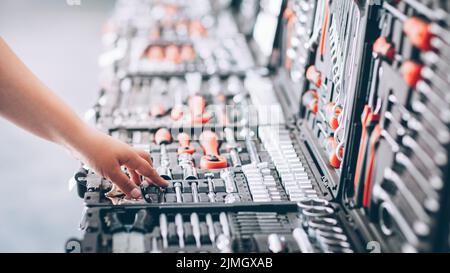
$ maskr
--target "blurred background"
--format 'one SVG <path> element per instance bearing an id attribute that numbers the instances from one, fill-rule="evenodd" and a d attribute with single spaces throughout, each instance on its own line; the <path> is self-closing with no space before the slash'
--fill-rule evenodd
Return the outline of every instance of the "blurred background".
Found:
<path id="1" fill-rule="evenodd" d="M 76 196 L 76 188 L 70 193 L 68 181 L 78 168 L 80 164 L 67 153 L 62 148 L 35 137 L 0 118 L 0 191 L 2 198 L 0 212 L 0 252 L 62 252 L 67 238 L 81 235 L 77 228 L 83 207 L 81 200 Z M 97 98 L 99 69 L 97 62 L 101 49 L 101 27 L 112 11 L 114 0 L 47 0 L 43 1 L 21 0 L 0 0 L 0 35 L 10 46 L 28 67 L 46 84 L 68 103 L 81 117 Z"/>

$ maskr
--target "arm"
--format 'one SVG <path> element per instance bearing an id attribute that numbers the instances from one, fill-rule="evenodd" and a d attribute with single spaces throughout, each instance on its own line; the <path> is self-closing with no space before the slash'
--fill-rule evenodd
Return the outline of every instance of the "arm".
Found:
<path id="1" fill-rule="evenodd" d="M 59 98 L 46 87 L 17 57 L 0 36 L 0 115 L 38 136 L 61 145 L 69 150 L 79 159 L 83 160 L 99 174 L 109 179 L 115 183 L 129 196 L 136 198 L 140 197 L 140 192 L 137 186 L 140 182 L 139 175 L 146 177 L 149 181 L 164 187 L 168 183 L 162 179 L 152 167 L 150 158 L 148 153 L 136 150 L 121 142 L 99 132 L 89 127 Z M 130 169 L 131 180 L 119 169 L 123 165 Z"/>

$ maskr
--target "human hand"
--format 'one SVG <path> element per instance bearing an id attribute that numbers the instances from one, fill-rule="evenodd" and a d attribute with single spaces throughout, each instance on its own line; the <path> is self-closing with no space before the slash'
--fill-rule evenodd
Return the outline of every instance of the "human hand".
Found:
<path id="1" fill-rule="evenodd" d="M 82 147 L 77 149 L 76 153 L 81 160 L 87 164 L 98 174 L 110 180 L 115 184 L 129 197 L 136 199 L 141 198 L 141 192 L 139 188 L 141 181 L 140 176 L 150 183 L 163 187 L 168 186 L 168 182 L 161 178 L 157 172 L 153 168 L 150 154 L 142 150 L 135 149 L 124 143 L 109 136 L 96 131 L 90 130 L 85 136 Z M 127 167 L 130 178 L 121 170 L 121 166 Z"/>

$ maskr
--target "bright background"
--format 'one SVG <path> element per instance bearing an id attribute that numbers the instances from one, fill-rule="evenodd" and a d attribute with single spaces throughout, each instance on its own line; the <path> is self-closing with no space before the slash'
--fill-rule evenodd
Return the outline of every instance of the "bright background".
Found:
<path id="1" fill-rule="evenodd" d="M 76 190 L 69 192 L 68 182 L 80 164 L 61 148 L 35 137 L 0 118 L 0 252 L 63 252 L 65 241 L 71 237 L 79 237 L 78 225 L 83 207 L 82 201 L 76 194 Z M 99 69 L 96 61 L 101 51 L 100 33 L 102 25 L 111 13 L 115 1 L 101 0 L 81 0 L 81 6 L 69 6 L 65 0 L 47 0 L 43 1 L 27 0 L 0 0 L 0 35 L 37 76 L 76 110 L 81 117 L 93 104 L 97 98 Z"/>

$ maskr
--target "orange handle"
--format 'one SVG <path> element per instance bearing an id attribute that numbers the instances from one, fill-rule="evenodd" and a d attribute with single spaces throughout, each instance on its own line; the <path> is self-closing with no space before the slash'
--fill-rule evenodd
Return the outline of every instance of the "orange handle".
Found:
<path id="1" fill-rule="evenodd" d="M 150 110 L 150 112 L 151 116 L 156 117 L 160 117 L 165 115 L 166 111 L 165 107 L 163 105 L 157 104 L 159 105 L 153 105 Z"/>
<path id="2" fill-rule="evenodd" d="M 172 139 L 172 138 L 171 134 L 169 130 L 165 128 L 160 128 L 155 134 L 155 143 L 159 145 L 163 144 L 167 144 L 171 143 Z"/>
<path id="3" fill-rule="evenodd" d="M 318 87 L 320 87 L 322 82 L 321 77 L 321 73 L 316 69 L 317 68 L 313 65 L 308 68 L 306 73 L 306 77 L 309 81 L 313 83 Z"/>
<path id="4" fill-rule="evenodd" d="M 171 118 L 175 121 L 177 121 L 183 117 L 184 113 L 182 107 L 176 106 L 172 109 L 171 114 Z"/>
<path id="5" fill-rule="evenodd" d="M 189 135 L 185 133 L 181 133 L 178 135 L 178 139 L 180 146 L 178 149 L 178 154 L 183 154 L 187 153 L 192 154 L 195 152 L 195 148 L 192 146 L 190 146 L 190 142 L 191 140 Z"/>
<path id="6" fill-rule="evenodd" d="M 414 88 L 419 80 L 421 80 L 421 71 L 423 67 L 421 64 L 416 63 L 412 61 L 405 61 L 401 67 L 400 70 L 401 74 L 408 85 L 409 87 Z"/>
<path id="7" fill-rule="evenodd" d="M 390 43 L 389 43 L 385 37 L 379 37 L 375 42 L 373 48 L 373 52 L 381 56 L 386 58 L 390 61 L 393 61 L 396 53 L 396 50 L 394 46 Z"/>
<path id="8" fill-rule="evenodd" d="M 342 109 L 339 107 L 335 107 L 335 103 L 333 102 L 329 102 L 325 107 L 325 114 L 327 118 L 328 123 L 331 129 L 336 130 L 339 126 L 339 122 L 338 117 L 341 113 Z"/>
<path id="9" fill-rule="evenodd" d="M 211 155 L 218 156 L 218 154 L 219 142 L 218 137 L 214 132 L 210 131 L 204 131 L 200 136 L 199 140 L 202 147 L 204 149 L 205 155 Z"/>
<path id="10" fill-rule="evenodd" d="M 334 168 L 340 168 L 341 162 L 337 156 L 336 153 L 337 147 L 338 149 L 338 145 L 336 142 L 333 137 L 329 137 L 327 140 L 326 146 L 325 146 L 328 156 L 329 164 Z M 342 157 L 343 150 L 342 147 L 339 152 L 339 153 Z"/>
<path id="11" fill-rule="evenodd" d="M 416 17 L 411 17 L 406 20 L 403 25 L 403 30 L 408 37 L 412 44 L 419 49 L 427 51 L 432 49 L 431 44 L 431 40 L 433 36 L 430 30 L 430 25 L 426 22 Z"/>
<path id="12" fill-rule="evenodd" d="M 181 60 L 179 48 L 175 45 L 171 45 L 167 47 L 165 52 L 166 58 L 166 59 L 175 64 L 177 64 L 181 63 Z"/>
<path id="13" fill-rule="evenodd" d="M 151 46 L 147 51 L 147 57 L 151 60 L 155 60 L 160 61 L 164 59 L 164 53 L 161 47 L 159 46 Z"/>
<path id="14" fill-rule="evenodd" d="M 193 96 L 189 98 L 188 104 L 190 111 L 193 115 L 200 115 L 203 113 L 204 113 L 206 106 L 206 101 L 204 97 L 200 96 Z"/>
<path id="15" fill-rule="evenodd" d="M 200 136 L 199 140 L 201 145 L 204 150 L 205 154 L 200 161 L 200 167 L 203 169 L 216 169 L 225 168 L 229 165 L 225 157 L 219 155 L 218 152 L 219 144 L 219 140 L 217 135 L 211 131 L 204 131 Z"/>
<path id="16" fill-rule="evenodd" d="M 193 61 L 195 60 L 196 55 L 192 46 L 190 45 L 183 45 L 181 49 L 181 55 L 180 53 L 181 60 L 186 62 Z"/>
<path id="17" fill-rule="evenodd" d="M 317 113 L 318 111 L 318 95 L 316 91 L 314 90 L 308 90 L 303 96 L 302 104 L 305 106 L 307 110 L 313 112 L 313 113 Z"/>

